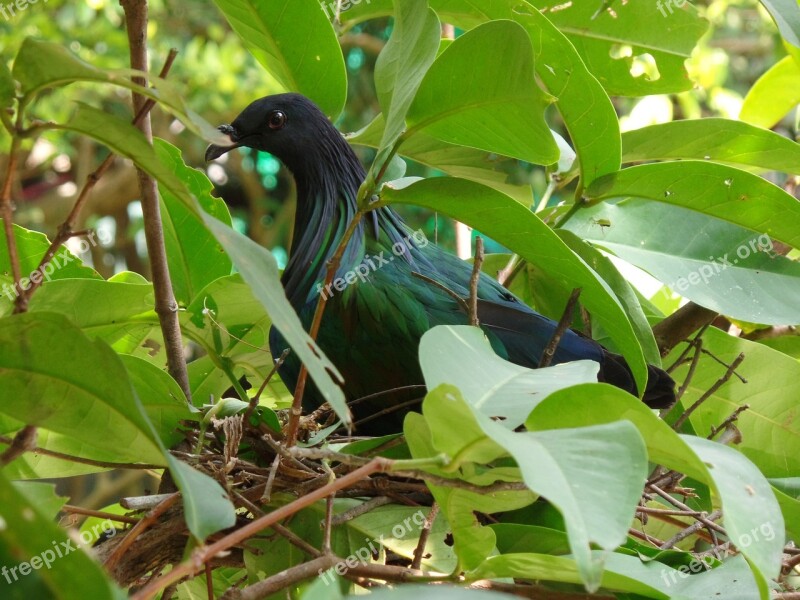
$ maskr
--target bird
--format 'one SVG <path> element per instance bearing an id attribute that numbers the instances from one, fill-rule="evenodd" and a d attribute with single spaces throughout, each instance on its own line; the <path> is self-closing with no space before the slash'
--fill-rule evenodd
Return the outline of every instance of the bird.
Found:
<path id="1" fill-rule="evenodd" d="M 318 301 L 328 296 L 316 342 L 344 377 L 344 394 L 351 406 L 357 433 L 376 435 L 401 431 L 404 416 L 424 395 L 424 381 L 417 353 L 422 334 L 438 325 L 466 325 L 470 321 L 462 299 L 468 298 L 472 266 L 424 237 L 421 231 L 413 231 L 393 208 L 385 205 L 369 212 L 360 221 L 346 246 L 332 285 L 323 286 L 329 262 L 357 211 L 357 193 L 367 173 L 346 139 L 313 101 L 296 92 L 266 96 L 251 103 L 230 123 L 217 128 L 231 139 L 230 146 L 210 145 L 204 154 L 208 162 L 239 146 L 272 154 L 292 173 L 296 184 L 297 206 L 289 258 L 281 279 L 288 299 L 306 331 L 310 329 Z M 531 368 L 538 368 L 543 352 L 557 329 L 557 323 L 535 311 L 489 275 L 480 273 L 477 290 L 477 318 L 495 353 L 512 363 Z M 560 339 L 551 364 L 587 359 L 599 363 L 598 379 L 638 396 L 637 385 L 625 360 L 579 332 L 567 328 Z M 650 364 L 643 400 L 650 408 L 667 408 L 675 402 L 675 383 L 666 372 Z M 296 388 L 301 364 L 291 352 L 277 371 L 290 391 Z M 303 407 L 306 412 L 322 405 L 323 398 L 311 381 L 304 391 Z M 280 356 L 289 345 L 273 325 L 268 336 L 271 355 Z"/>

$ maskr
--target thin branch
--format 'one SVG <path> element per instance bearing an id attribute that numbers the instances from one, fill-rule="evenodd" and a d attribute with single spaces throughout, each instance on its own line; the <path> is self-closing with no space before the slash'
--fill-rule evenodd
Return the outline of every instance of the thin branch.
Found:
<path id="1" fill-rule="evenodd" d="M 168 371 L 182 389 L 189 404 L 191 404 L 191 392 L 183 349 L 182 335 L 178 318 L 178 308 L 171 282 L 165 246 L 157 183 L 153 178 L 137 166 L 145 233 L 155 295 L 155 311 L 158 315 L 166 350 Z M 148 9 L 146 0 L 119 0 L 125 13 L 132 68 L 144 72 L 148 70 L 147 47 L 147 37 Z M 152 145 L 152 131 L 150 117 L 148 113 L 137 126 L 148 142 Z M 137 113 L 146 105 L 148 99 L 132 91 L 133 108 Z M 134 77 L 134 82 L 147 85 L 142 78 Z"/>
<path id="2" fill-rule="evenodd" d="M 676 395 L 676 400 L 679 401 L 687 390 L 690 384 L 700 360 L 703 341 L 701 338 L 696 338 L 691 343 L 695 348 L 695 352 L 692 358 L 689 369 L 685 378 Z"/>
<path id="3" fill-rule="evenodd" d="M 718 434 L 738 419 L 739 415 L 750 408 L 750 404 L 743 404 L 735 409 L 732 414 L 727 417 L 720 425 L 716 427 L 712 426 L 710 434 L 706 439 L 712 440 Z"/>
<path id="4" fill-rule="evenodd" d="M 339 562 L 338 558 L 333 555 L 324 555 L 310 561 L 284 570 L 272 576 L 262 580 L 241 590 L 237 588 L 229 588 L 223 595 L 220 600 L 258 600 L 274 594 L 288 587 L 305 580 L 318 576 L 319 572 L 327 570 Z"/>
<path id="5" fill-rule="evenodd" d="M 698 520 L 695 523 L 677 533 L 671 538 L 659 546 L 659 549 L 666 550 L 671 548 L 684 539 L 698 532 L 707 526 L 704 521 Z M 722 515 L 721 510 L 715 510 L 704 518 L 713 521 L 717 519 Z"/>
<path id="6" fill-rule="evenodd" d="M 484 260 L 484 250 L 482 237 L 478 236 L 476 239 L 476 246 L 472 272 L 470 280 L 469 313 L 469 317 L 470 325 L 477 327 L 479 325 L 478 314 L 478 286 L 481 272 L 481 268 Z"/>
<path id="7" fill-rule="evenodd" d="M 431 532 L 433 524 L 439 512 L 439 504 L 434 502 L 420 532 L 420 535 L 417 546 L 415 549 L 411 566 L 412 569 L 420 569 L 422 560 L 425 553 L 425 548 Z"/>
<path id="8" fill-rule="evenodd" d="M 61 459 L 67 461 L 94 466 L 112 469 L 130 469 L 145 470 L 162 469 L 164 465 L 146 464 L 117 463 L 115 462 L 99 461 L 75 456 L 41 448 L 32 448 L 29 451 L 35 454 Z M 13 439 L 6 436 L 0 436 L 0 443 L 9 445 L 13 443 Z"/>
<path id="9" fill-rule="evenodd" d="M 8 447 L 0 456 L 0 467 L 7 465 L 20 456 L 25 453 L 35 449 L 37 440 L 37 427 L 29 425 L 22 428 L 14 437 L 10 442 Z"/>
<path id="10" fill-rule="evenodd" d="M 67 504 L 65 504 L 61 510 L 68 513 L 92 517 L 134 525 L 138 523 L 141 519 L 116 514 L 103 511 L 98 511 L 75 506 Z"/>
<path id="11" fill-rule="evenodd" d="M 551 363 L 560 341 L 573 319 L 574 311 L 580 295 L 582 288 L 576 288 L 572 291 L 561 318 L 548 344 L 544 350 L 539 363 L 539 368 L 548 367 Z"/>
<path id="12" fill-rule="evenodd" d="M 740 353 L 727 370 L 724 375 L 707 390 L 697 401 L 684 411 L 674 424 L 673 427 L 677 432 L 694 411 L 704 402 L 709 398 L 723 385 L 731 378 L 737 368 L 745 358 L 744 354 Z"/>
<path id="13" fill-rule="evenodd" d="M 360 503 L 344 512 L 333 516 L 331 523 L 334 526 L 338 526 L 369 512 L 377 508 L 391 503 L 392 499 L 385 496 L 376 496 L 365 502 Z"/>

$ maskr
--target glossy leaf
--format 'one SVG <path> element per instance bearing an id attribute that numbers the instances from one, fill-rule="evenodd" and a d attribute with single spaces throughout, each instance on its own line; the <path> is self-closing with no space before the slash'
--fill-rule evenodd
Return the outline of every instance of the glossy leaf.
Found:
<path id="1" fill-rule="evenodd" d="M 760 0 L 761 4 L 765 7 L 772 17 L 780 32 L 784 40 L 796 47 L 800 47 L 800 8 L 795 0 Z"/>
<path id="2" fill-rule="evenodd" d="M 739 119 L 752 125 L 767 128 L 773 127 L 800 103 L 800 64 L 791 56 L 787 56 L 771 67 L 755 82 L 746 95 L 740 112 Z"/>
<path id="3" fill-rule="evenodd" d="M 138 409 L 127 374 L 118 356 L 104 343 L 90 341 L 84 334 L 61 315 L 50 313 L 34 313 L 0 319 L 0 386 L 4 391 L 0 412 L 27 424 L 36 425 L 81 440 L 90 458 L 92 449 L 114 453 L 118 461 L 142 462 L 163 464 L 164 458 L 150 427 Z M 93 373 L 92 378 L 77 377 L 81 373 Z M 95 435 L 103 431 L 113 431 L 114 435 Z"/>
<path id="4" fill-rule="evenodd" d="M 731 167 L 698 161 L 682 161 L 678 163 L 658 163 L 631 167 L 598 180 L 591 185 L 585 194 L 592 203 L 610 198 L 637 197 L 683 207 L 762 233 L 796 247 L 800 247 L 800 230 L 795 225 L 800 219 L 800 202 L 780 188 L 755 175 Z"/>
<path id="5" fill-rule="evenodd" d="M 641 96 L 690 90 L 692 85 L 684 66 L 707 27 L 705 22 L 690 3 L 678 8 L 668 1 L 658 5 L 631 2 L 624 4 L 611 5 L 608 11 L 605 4 L 592 2 L 574 2 L 563 10 L 547 12 L 547 16 L 571 41 L 589 69 L 610 95 Z M 532 4 L 541 10 L 552 6 L 547 0 L 532 0 Z"/>
<path id="6" fill-rule="evenodd" d="M 583 288 L 581 300 L 594 318 L 601 322 L 612 337 L 631 368 L 640 390 L 644 388 L 647 375 L 643 355 L 632 326 L 619 302 L 605 283 L 559 239 L 557 235 L 533 213 L 500 192 L 470 181 L 452 178 L 436 178 L 418 182 L 402 190 L 395 190 L 386 185 L 381 192 L 382 201 L 391 204 L 414 204 L 440 212 L 478 229 L 493 239 L 502 240 L 505 246 L 571 288 Z"/>
<path id="7" fill-rule="evenodd" d="M 770 236 L 676 206 L 630 198 L 620 201 L 607 201 L 580 211 L 564 226 L 580 237 L 639 267 L 666 284 L 672 291 L 701 305 L 735 318 L 755 323 L 774 324 L 796 323 L 800 318 L 800 312 L 794 299 L 800 292 L 800 264 L 776 253 Z M 688 232 L 677 236 L 676 231 Z"/>
<path id="8" fill-rule="evenodd" d="M 26 600 L 30 598 L 55 598 L 59 600 L 81 600 L 87 598 L 102 600 L 122 600 L 128 596 L 111 581 L 100 566 L 88 556 L 85 550 L 76 550 L 74 541 L 70 541 L 65 532 L 54 524 L 50 514 L 43 514 L 40 506 L 32 502 L 0 473 L 0 563 L 5 571 L 0 579 L 0 595 L 6 600 Z"/>
<path id="9" fill-rule="evenodd" d="M 379 148 L 379 154 L 393 145 L 405 128 L 405 117 L 418 89 L 428 69 L 435 59 L 439 45 L 441 27 L 437 16 L 428 6 L 427 0 L 408 0 L 395 4 L 395 19 L 391 37 L 377 59 L 374 73 L 377 96 L 384 116 L 385 126 Z"/>
<path id="10" fill-rule="evenodd" d="M 443 141 L 507 155 L 538 164 L 552 164 L 558 160 L 559 152 L 542 115 L 549 102 L 534 81 L 531 43 L 523 28 L 511 22 L 495 21 L 483 25 L 461 36 L 448 46 L 430 68 L 421 84 L 407 116 L 408 130 L 405 134 L 406 139 L 421 130 Z"/>
<path id="11" fill-rule="evenodd" d="M 577 384 L 597 381 L 598 363 L 586 360 L 561 364 L 541 369 L 530 369 L 513 364 L 499 357 L 492 348 L 483 331 L 473 326 L 439 326 L 425 333 L 420 342 L 420 363 L 427 388 L 433 389 L 444 383 L 457 386 L 467 401 L 475 408 L 489 417 L 501 417 L 502 426 L 513 429 L 522 424 L 535 405 L 557 390 Z"/>
<path id="12" fill-rule="evenodd" d="M 160 189 L 165 243 L 170 275 L 176 300 L 183 305 L 188 304 L 203 287 L 218 278 L 230 274 L 232 267 L 231 261 L 198 214 L 189 208 L 167 189 Z M 178 175 L 197 200 L 203 211 L 230 226 L 230 215 L 224 201 L 211 195 L 214 186 L 202 171 L 185 166 L 178 148 L 158 139 L 153 142 L 156 154 L 160 161 Z"/>
<path id="13" fill-rule="evenodd" d="M 776 170 L 800 175 L 800 146 L 796 142 L 769 130 L 738 121 L 716 118 L 704 118 L 693 120 L 677 121 L 645 127 L 622 134 L 622 162 L 682 159 L 710 160 L 735 166 L 771 171 Z"/>
<path id="14" fill-rule="evenodd" d="M 317 0 L 214 0 L 217 6 L 251 53 L 272 76 L 288 91 L 303 93 L 316 102 L 329 118 L 336 119 L 342 110 L 346 99 L 347 84 L 344 60 L 334 31 Z"/>
<path id="15" fill-rule="evenodd" d="M 61 44 L 26 38 L 16 56 L 12 73 L 14 78 L 20 83 L 20 92 L 29 99 L 46 88 L 62 86 L 80 81 L 108 83 L 126 88 L 157 101 L 166 110 L 182 121 L 194 133 L 213 143 L 230 143 L 217 130 L 184 104 L 183 95 L 168 81 L 130 69 L 104 70 L 83 61 L 69 51 Z M 133 83 L 131 77 L 148 77 L 151 87 L 143 86 Z"/>
<path id="16" fill-rule="evenodd" d="M 731 336 L 712 328 L 703 336 L 704 348 L 728 365 L 742 352 L 746 357 L 736 371 L 747 380 L 747 384 L 734 377 L 720 388 L 691 415 L 690 422 L 695 431 L 706 436 L 712 426 L 718 426 L 738 407 L 746 403 L 751 407 L 739 416 L 736 425 L 742 434 L 742 441 L 736 447 L 755 464 L 766 477 L 792 477 L 800 473 L 800 423 L 795 417 L 800 394 L 796 382 L 800 376 L 800 363 L 784 354 L 760 344 Z M 704 355 L 681 403 L 685 407 L 691 405 L 725 373 L 725 367 Z M 684 379 L 688 366 L 677 369 L 675 376 L 680 380 Z M 682 344 L 674 352 L 683 350 Z"/>
<path id="17" fill-rule="evenodd" d="M 604 557 L 624 541 L 634 509 L 640 497 L 641 482 L 646 476 L 646 453 L 644 443 L 635 427 L 625 422 L 583 428 L 520 433 L 508 430 L 480 412 L 463 400 L 457 389 L 450 386 L 441 386 L 429 394 L 423 402 L 423 414 L 430 425 L 434 447 L 455 459 L 454 467 L 466 460 L 485 459 L 502 455 L 493 445 L 506 451 L 516 460 L 526 485 L 533 491 L 545 497 L 558 508 L 564 518 L 572 552 L 582 579 L 589 591 L 598 589 L 602 577 Z M 593 542 L 608 552 L 592 555 L 589 544 Z M 458 414 L 461 425 L 457 430 L 446 426 Z M 592 456 L 591 464 L 586 462 L 586 456 Z"/>

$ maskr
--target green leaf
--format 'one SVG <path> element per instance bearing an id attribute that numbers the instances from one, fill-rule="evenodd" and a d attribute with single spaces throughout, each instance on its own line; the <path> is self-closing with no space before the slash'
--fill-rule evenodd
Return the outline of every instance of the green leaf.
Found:
<path id="1" fill-rule="evenodd" d="M 800 539 L 800 500 L 785 493 L 773 485 L 772 490 L 781 508 L 785 523 L 787 536 L 794 541 Z"/>
<path id="2" fill-rule="evenodd" d="M 37 273 L 33 276 L 45 280 L 42 289 L 48 287 L 48 280 L 88 278 L 100 280 L 101 276 L 92 269 L 83 265 L 81 261 L 64 246 L 60 247 L 50 265 L 42 274 L 38 273 L 38 266 L 50 245 L 50 241 L 43 234 L 25 229 L 17 225 L 12 225 L 20 263 L 20 270 L 23 278 L 20 283 L 21 289 L 27 289 L 30 285 L 31 274 Z M 4 226 L 0 228 L 0 315 L 7 315 L 11 313 L 20 288 L 15 287 L 8 251 Z"/>
<path id="3" fill-rule="evenodd" d="M 513 364 L 499 357 L 493 350 L 485 333 L 475 326 L 438 326 L 425 333 L 421 340 L 419 349 L 420 361 L 427 389 L 433 389 L 444 383 L 457 385 L 464 397 L 473 407 L 489 417 L 502 417 L 501 424 L 511 430 L 523 423 L 533 407 L 555 391 L 576 384 L 597 381 L 598 364 L 593 361 L 577 361 L 540 369 L 530 369 Z"/>
<path id="4" fill-rule="evenodd" d="M 344 107 L 347 91 L 347 81 L 344 61 L 335 32 L 317 0 L 270 0 L 266 2 L 254 0 L 214 0 L 217 6 L 250 52 L 273 77 L 288 91 L 299 92 L 314 100 L 327 116 L 333 120 L 337 118 Z"/>
<path id="5" fill-rule="evenodd" d="M 20 83 L 21 91 L 26 98 L 30 98 L 47 88 L 61 86 L 80 81 L 109 83 L 129 89 L 157 101 L 162 107 L 184 123 L 191 131 L 213 143 L 230 143 L 228 139 L 183 103 L 184 95 L 177 90 L 174 85 L 160 78 L 131 69 L 106 70 L 97 68 L 79 59 L 61 44 L 26 38 L 23 43 L 14 61 L 13 76 Z M 133 83 L 131 77 L 146 77 L 155 88 L 147 87 Z"/>
<path id="6" fill-rule="evenodd" d="M 32 501 L 0 473 L 0 554 L 0 563 L 3 567 L 3 575 L 0 579 L 0 596 L 8 600 L 26 600 L 30 598 L 54 598 L 60 600 L 78 600 L 88 598 L 100 600 L 122 600 L 128 596 L 107 577 L 101 567 L 91 559 L 85 551 L 76 549 L 76 544 L 68 538 L 64 531 L 52 523 L 52 515 L 43 513 L 40 506 Z"/>
<path id="7" fill-rule="evenodd" d="M 692 84 L 684 66 L 707 27 L 707 23 L 689 3 L 682 10 L 665 1 L 660 5 L 641 3 L 611 4 L 611 10 L 601 10 L 607 5 L 597 2 L 575 2 L 564 10 L 547 12 L 547 17 L 572 42 L 591 73 L 596 77 L 610 95 L 637 96 L 677 92 L 691 89 Z M 532 0 L 532 4 L 542 10 L 553 6 L 548 0 Z"/>
<path id="8" fill-rule="evenodd" d="M 191 210 L 167 189 L 161 189 L 162 219 L 169 270 L 175 296 L 180 304 L 188 304 L 202 288 L 216 279 L 231 273 L 232 262 L 196 212 Z M 172 170 L 186 185 L 206 213 L 215 217 L 227 225 L 231 224 L 230 215 L 224 201 L 211 195 L 214 187 L 203 172 L 185 165 L 177 148 L 157 138 L 154 142 L 155 152 L 161 162 Z"/>
<path id="9" fill-rule="evenodd" d="M 647 462 L 644 442 L 634 426 L 624 421 L 610 424 L 583 428 L 520 433 L 508 430 L 464 401 L 455 387 L 443 385 L 429 393 L 423 402 L 423 413 L 430 427 L 436 449 L 454 457 L 453 468 L 464 460 L 492 458 L 500 455 L 495 451 L 489 452 L 491 443 L 501 447 L 515 459 L 527 486 L 533 491 L 547 498 L 563 514 L 572 552 L 584 583 L 589 591 L 595 591 L 599 586 L 603 571 L 604 557 L 625 540 L 630 522 L 641 492 L 641 483 L 646 476 Z M 608 552 L 592 555 L 590 546 L 593 542 Z M 454 415 L 458 415 L 460 426 L 456 430 L 447 424 L 453 422 Z M 477 426 L 485 438 L 465 432 L 475 432 Z M 477 455 L 475 449 L 481 447 L 486 450 Z M 592 456 L 592 463 L 587 463 L 586 456 Z"/>
<path id="10" fill-rule="evenodd" d="M 437 16 L 428 6 L 427 0 L 407 0 L 395 4 L 395 19 L 391 37 L 377 59 L 374 73 L 376 92 L 386 124 L 379 147 L 379 154 L 393 145 L 405 128 L 406 115 L 423 78 L 436 57 L 439 44 L 441 27 Z"/>
<path id="11" fill-rule="evenodd" d="M 645 127 L 622 134 L 622 161 L 627 162 L 678 159 L 710 160 L 740 167 L 753 167 L 758 170 L 775 170 L 800 175 L 800 146 L 792 140 L 771 131 L 742 122 L 717 118 L 702 119 L 677 121 Z"/>
<path id="12" fill-rule="evenodd" d="M 647 363 L 657 366 L 661 366 L 661 357 L 651 328 L 643 311 L 640 303 L 633 289 L 610 260 L 571 232 L 560 228 L 556 233 L 576 255 L 581 258 L 607 283 L 623 306 L 633 327 Z"/>
<path id="13" fill-rule="evenodd" d="M 403 135 L 407 138 L 421 131 L 443 141 L 507 155 L 538 164 L 554 164 L 560 154 L 542 115 L 550 101 L 535 83 L 531 43 L 524 29 L 515 23 L 504 21 L 495 21 L 480 26 L 459 37 L 440 55 L 427 72 L 408 113 L 408 131 Z"/>
<path id="14" fill-rule="evenodd" d="M 750 229 L 768 234 L 772 237 L 795 247 L 800 247 L 800 230 L 795 225 L 800 219 L 800 202 L 780 188 L 755 175 L 731 167 L 698 161 L 681 161 L 673 163 L 658 163 L 631 167 L 595 181 L 585 193 L 590 201 L 595 202 L 611 198 L 631 196 L 683 207 Z"/>
<path id="15" fill-rule="evenodd" d="M 800 9 L 796 0 L 760 0 L 761 4 L 766 8 L 775 22 L 784 40 L 796 47 L 800 47 Z"/>
<path id="16" fill-rule="evenodd" d="M 731 540 L 749 560 L 768 579 L 776 578 L 780 574 L 783 548 L 785 542 L 783 516 L 770 486 L 757 467 L 736 451 L 724 445 L 698 437 L 682 435 L 682 438 L 708 467 L 725 510 L 725 526 Z"/>
<path id="17" fill-rule="evenodd" d="M 790 111 L 800 103 L 800 66 L 792 56 L 787 56 L 774 65 L 755 82 L 746 95 L 739 116 L 740 120 L 759 127 L 772 128 Z"/>
<path id="18" fill-rule="evenodd" d="M 502 241 L 507 248 L 530 262 L 571 289 L 579 287 L 583 289 L 581 300 L 592 315 L 612 336 L 619 350 L 625 357 L 634 375 L 639 389 L 643 391 L 647 375 L 642 351 L 632 326 L 619 302 L 606 284 L 579 258 L 563 243 L 553 231 L 528 209 L 496 190 L 466 180 L 453 178 L 436 178 L 421 181 L 401 190 L 394 190 L 388 185 L 382 189 L 381 198 L 387 203 L 415 204 L 440 212 L 478 229 L 491 238 Z"/>
<path id="19" fill-rule="evenodd" d="M 518 161 L 501 155 L 441 141 L 423 132 L 419 132 L 407 140 L 399 147 L 398 154 L 414 161 L 442 171 L 452 176 L 471 180 L 497 189 L 526 206 L 531 204 L 533 196 L 530 184 L 519 185 L 514 181 L 512 173 L 518 168 Z M 364 128 L 347 136 L 351 143 L 373 147 L 377 149 L 381 142 L 384 125 L 383 115 L 379 114 Z"/>
<path id="20" fill-rule="evenodd" d="M 800 318 L 794 298 L 800 293 L 800 264 L 775 253 L 770 237 L 685 208 L 630 198 L 619 201 L 607 201 L 579 211 L 564 227 L 580 237 L 639 267 L 666 284 L 673 291 L 701 305 L 735 318 L 755 323 L 776 324 L 794 323 Z"/>
<path id="21" fill-rule="evenodd" d="M 744 600 L 767 599 L 769 595 L 763 595 L 745 559 L 740 556 L 735 556 L 715 569 L 707 571 L 698 563 L 699 573 L 690 575 L 688 569 L 684 572 L 656 561 L 646 562 L 637 557 L 614 553 L 609 556 L 602 579 L 602 588 L 622 592 L 628 592 L 647 598 L 693 600 L 709 600 L 720 597 L 720 590 L 724 590 L 726 598 Z M 491 557 L 477 570 L 470 574 L 473 579 L 511 577 L 531 580 L 556 581 L 576 584 L 581 582 L 575 563 L 570 558 L 540 554 L 517 553 Z"/>
<path id="22" fill-rule="evenodd" d="M 341 376 L 336 368 L 303 329 L 299 318 L 287 299 L 281 283 L 277 264 L 273 256 L 269 251 L 250 239 L 210 216 L 204 216 L 206 224 L 223 246 L 257 299 L 261 302 L 277 328 L 306 367 L 322 395 L 343 422 L 348 425 L 351 421 L 351 415 L 345 401 L 343 391 L 334 381 L 333 376 L 341 383 Z"/>
<path id="23" fill-rule="evenodd" d="M 484 590 L 468 589 L 446 585 L 423 585 L 407 584 L 393 588 L 384 588 L 369 594 L 372 600 L 418 600 L 423 597 L 427 600 L 460 600 L 464 597 L 468 600 L 509 600 L 510 596 L 507 594 Z M 345 600 L 361 600 L 362 595 L 349 595 Z"/>
<path id="24" fill-rule="evenodd" d="M 186 521 L 188 528 L 197 539 L 201 541 L 213 533 L 233 526 L 236 521 L 235 509 L 223 488 L 211 477 L 195 469 L 171 455 L 167 454 L 171 474 L 182 495 Z"/>
<path id="25" fill-rule="evenodd" d="M 118 461 L 142 462 L 163 464 L 164 457 L 149 425 L 137 406 L 125 368 L 116 354 L 102 342 L 93 342 L 60 314 L 40 313 L 17 315 L 0 320 L 0 388 L 5 391 L 0 406 L 0 412 L 27 424 L 35 425 L 82 440 L 86 458 L 91 458 L 94 450 L 113 454 Z M 113 430 L 114 436 L 101 434 Z"/>
<path id="26" fill-rule="evenodd" d="M 769 578 L 776 576 L 780 566 L 784 526 L 780 511 L 767 481 L 757 467 L 741 454 L 721 444 L 692 436 L 678 435 L 666 424 L 640 403 L 635 403 L 629 396 L 607 384 L 591 384 L 572 388 L 555 393 L 532 412 L 526 424 L 530 429 L 565 428 L 606 423 L 624 419 L 635 424 L 647 446 L 650 460 L 709 484 L 715 489 L 724 511 L 726 527 L 734 544 Z M 564 411 L 563 406 L 570 406 L 570 411 Z"/>
<path id="27" fill-rule="evenodd" d="M 743 383 L 734 377 L 708 398 L 690 416 L 692 429 L 707 436 L 712 426 L 718 426 L 741 405 L 748 403 L 751 407 L 740 415 L 736 423 L 743 440 L 736 447 L 755 464 L 767 478 L 796 477 L 800 471 L 800 421 L 796 418 L 798 399 L 797 381 L 800 376 L 800 363 L 781 353 L 758 343 L 730 336 L 712 327 L 703 336 L 703 348 L 728 365 L 742 352 L 746 358 L 736 370 L 748 383 Z M 680 404 L 685 408 L 698 400 L 725 372 L 726 368 L 704 354 Z M 677 369 L 674 375 L 679 382 L 686 376 L 687 365 Z M 673 353 L 680 352 L 685 348 L 681 344 Z M 677 408 L 675 412 L 682 412 L 683 408 Z"/>

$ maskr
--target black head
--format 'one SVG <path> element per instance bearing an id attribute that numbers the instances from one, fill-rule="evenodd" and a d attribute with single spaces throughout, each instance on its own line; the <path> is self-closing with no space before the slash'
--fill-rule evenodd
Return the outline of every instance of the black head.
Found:
<path id="1" fill-rule="evenodd" d="M 207 161 L 215 159 L 236 147 L 248 147 L 267 152 L 277 157 L 297 176 L 302 176 L 322 167 L 335 169 L 339 161 L 344 160 L 347 164 L 352 151 L 343 137 L 316 105 L 306 97 L 295 93 L 288 93 L 264 97 L 255 101 L 245 108 L 230 125 L 222 125 L 217 129 L 230 137 L 233 144 L 227 147 L 212 145 L 206 150 L 205 157 Z"/>

